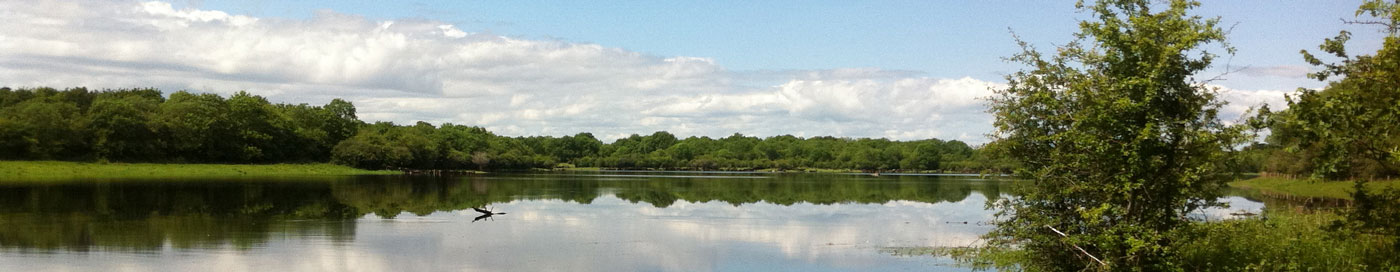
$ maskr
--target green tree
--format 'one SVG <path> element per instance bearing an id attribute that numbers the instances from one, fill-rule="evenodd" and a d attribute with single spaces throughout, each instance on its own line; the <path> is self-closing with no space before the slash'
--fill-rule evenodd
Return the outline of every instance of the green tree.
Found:
<path id="1" fill-rule="evenodd" d="M 6 159 L 11 160 L 24 159 L 26 154 L 27 145 L 25 141 L 24 132 L 21 128 L 22 124 L 0 111 L 0 159 Z"/>
<path id="2" fill-rule="evenodd" d="M 694 159 L 704 153 L 695 137 L 691 137 L 681 141 L 667 149 L 668 153 L 673 155 L 677 160 L 688 161 Z"/>
<path id="3" fill-rule="evenodd" d="M 352 136 L 365 123 L 358 119 L 356 107 L 351 103 L 337 98 L 333 100 L 321 109 L 329 116 L 324 116 L 328 119 L 322 125 L 321 129 L 327 133 L 327 137 L 326 141 L 333 145 Z"/>
<path id="4" fill-rule="evenodd" d="M 1324 40 L 1320 49 L 1342 60 L 1338 63 L 1326 63 L 1311 53 L 1303 51 L 1304 60 L 1323 69 L 1310 76 L 1322 81 L 1334 76 L 1342 77 L 1321 90 L 1300 89 L 1298 96 L 1289 98 L 1290 108 L 1271 117 L 1279 141 L 1305 163 L 1293 169 L 1311 174 L 1314 178 L 1339 179 L 1357 179 L 1352 195 L 1354 206 L 1344 212 L 1346 219 L 1334 223 L 1338 229 L 1351 230 L 1369 240 L 1390 241 L 1393 250 L 1400 251 L 1400 188 L 1373 192 L 1364 185 L 1368 179 L 1400 177 L 1400 1 L 1369 0 L 1363 3 L 1356 12 L 1356 16 L 1366 15 L 1375 19 L 1347 22 L 1383 26 L 1383 32 L 1387 34 L 1381 48 L 1373 55 L 1350 56 L 1344 47 L 1350 37 L 1350 32 L 1342 31 L 1334 38 Z"/>
<path id="5" fill-rule="evenodd" d="M 1382 48 L 1373 55 L 1349 56 L 1344 45 L 1352 34 L 1343 30 L 1334 38 L 1326 39 L 1320 47 L 1322 51 L 1341 59 L 1340 63 L 1327 63 L 1307 51 L 1302 51 L 1305 60 L 1323 70 L 1309 76 L 1321 81 L 1338 75 L 1342 78 L 1329 84 L 1324 90 L 1300 89 L 1298 94 L 1288 98 L 1289 108 L 1271 116 L 1273 132 L 1278 135 L 1271 139 L 1297 154 L 1304 164 L 1293 170 L 1301 170 L 1315 178 L 1331 179 L 1392 177 L 1400 175 L 1400 42 L 1396 29 L 1400 22 L 1400 3 L 1372 0 L 1364 3 L 1356 12 L 1358 16 L 1367 14 L 1379 20 L 1357 22 L 1383 25 L 1387 34 Z"/>
<path id="6" fill-rule="evenodd" d="M 1210 65 L 1215 56 L 1201 47 L 1214 43 L 1224 45 L 1224 34 L 1217 21 L 1187 14 L 1198 2 L 1178 0 L 1157 4 L 1147 0 L 1103 0 L 1090 5 L 1078 4 L 1098 20 L 1081 22 L 1077 40 L 1061 47 L 1048 57 L 1021 41 L 1023 51 L 1010 59 L 1030 67 L 1007 77 L 1008 87 L 996 90 L 991 106 L 996 116 L 997 138 L 1008 145 L 1008 154 L 1024 164 L 1025 170 L 1018 172 L 1030 180 L 1022 197 L 999 202 L 1003 219 L 989 235 L 994 246 L 1013 246 L 1028 253 L 1024 269 L 1052 271 L 1095 270 L 1175 270 L 1173 250 L 1169 247 L 1173 231 L 1186 224 L 1185 214 L 1210 205 L 1226 180 L 1220 165 L 1235 140 L 1233 129 L 1223 126 L 1216 117 L 1219 104 L 1215 92 L 1193 78 Z"/>
<path id="7" fill-rule="evenodd" d="M 16 141 L 4 145 L 13 147 L 6 149 L 1 157 L 12 157 L 32 159 L 71 159 L 84 156 L 87 152 L 89 146 L 84 129 L 86 125 L 81 109 L 77 104 L 60 96 L 63 92 L 42 93 L 43 89 L 31 99 L 0 109 L 0 132 L 6 141 Z"/>
<path id="8" fill-rule="evenodd" d="M 651 153 L 660 150 L 664 150 L 675 144 L 679 140 L 672 134 L 665 131 L 657 131 L 650 135 L 642 138 L 642 142 L 641 145 L 642 149 L 639 153 Z"/>
<path id="9" fill-rule="evenodd" d="M 376 169 L 399 168 L 412 164 L 414 154 L 407 146 L 399 144 L 389 137 L 387 131 L 394 128 L 391 123 L 382 123 L 366 127 L 350 138 L 337 144 L 332 150 L 330 159 L 333 163 L 365 169 Z"/>
<path id="10" fill-rule="evenodd" d="M 168 99 L 158 107 L 154 122 L 157 132 L 161 135 L 167 148 L 167 159 L 178 161 L 229 161 L 236 147 L 233 142 L 221 140 L 221 136 L 230 134 L 232 129 L 227 119 L 228 107 L 226 100 L 216 94 L 196 94 L 180 91 L 171 94 Z"/>
<path id="11" fill-rule="evenodd" d="M 232 151 L 232 162 L 264 162 L 279 161 L 286 158 L 284 152 L 286 148 L 296 143 L 291 143 L 289 119 L 273 106 L 266 98 L 250 94 L 244 91 L 240 91 L 232 96 L 227 100 L 228 110 L 227 120 L 232 127 L 231 134 L 219 135 L 219 139 L 232 142 L 235 146 Z"/>
<path id="12" fill-rule="evenodd" d="M 564 153 L 559 154 L 560 159 L 567 161 L 572 161 L 576 159 L 590 156 L 594 156 L 598 154 L 603 144 L 601 141 L 596 138 L 592 133 L 582 132 L 571 137 L 567 137 L 563 146 Z"/>
<path id="13" fill-rule="evenodd" d="M 464 169 L 473 168 L 481 168 L 485 166 L 474 162 L 472 154 L 478 152 L 484 153 L 489 148 L 489 139 L 496 136 L 482 128 L 450 124 L 443 124 L 434 135 L 440 149 L 446 152 L 446 162 L 443 162 L 439 167 Z"/>
<path id="14" fill-rule="evenodd" d="M 429 123 L 421 121 L 410 127 L 397 127 L 391 130 L 389 135 L 392 140 L 392 144 L 406 147 L 412 154 L 412 159 L 406 167 L 421 169 L 436 169 L 444 154 L 440 148 L 440 142 L 435 140 L 433 135 L 437 133 L 437 128 Z"/>
<path id="15" fill-rule="evenodd" d="M 158 91 L 146 90 L 146 96 L 136 92 L 109 92 L 99 96 L 88 111 L 89 129 L 93 134 L 93 141 L 92 145 L 97 157 L 112 160 L 150 160 L 164 157 L 155 129 L 152 125 L 155 113 L 162 99 Z"/>
<path id="16" fill-rule="evenodd" d="M 903 168 L 908 169 L 933 170 L 939 169 L 940 165 L 940 158 L 942 154 L 938 147 L 937 143 L 929 142 L 924 142 L 916 145 L 916 147 L 911 155 L 907 156 Z"/>
<path id="17" fill-rule="evenodd" d="M 45 159 L 243 163 L 333 161 L 364 168 L 492 169 L 551 167 L 562 161 L 584 166 L 671 169 L 750 169 L 763 168 L 792 169 L 806 167 L 875 170 L 931 170 L 950 167 L 966 171 L 987 169 L 991 161 L 976 156 L 981 151 L 958 141 L 892 141 L 888 139 L 776 136 L 761 139 L 737 133 L 725 138 L 691 137 L 681 140 L 669 132 L 658 131 L 646 136 L 633 135 L 606 145 L 589 133 L 560 137 L 541 136 L 501 137 L 481 128 L 446 123 L 436 127 L 423 121 L 407 127 L 386 123 L 367 125 L 357 119 L 355 105 L 338 98 L 323 106 L 270 103 L 266 98 L 243 92 L 227 97 L 211 94 L 195 94 L 183 91 L 171 93 L 167 100 L 155 89 L 89 91 L 83 87 L 60 90 L 50 88 L 16 89 L 0 88 L 0 159 Z M 488 163 L 475 163 L 474 157 L 489 158 Z"/>

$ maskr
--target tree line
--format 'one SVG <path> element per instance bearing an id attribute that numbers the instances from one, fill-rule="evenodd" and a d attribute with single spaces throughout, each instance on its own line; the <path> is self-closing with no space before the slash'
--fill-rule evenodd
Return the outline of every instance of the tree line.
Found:
<path id="1" fill-rule="evenodd" d="M 695 136 L 682 139 L 664 130 L 643 136 L 635 134 L 606 144 L 588 132 L 562 137 L 545 136 L 509 137 L 494 134 L 484 128 L 447 123 L 436 126 L 422 121 L 406 126 L 387 122 L 367 123 L 358 119 L 353 103 L 338 99 L 322 105 L 272 103 L 265 98 L 242 91 L 227 97 L 178 91 L 167 96 L 155 88 L 93 91 L 83 87 L 60 90 L 52 88 L 0 89 L 0 159 L 194 163 L 244 163 L 329 162 L 367 169 L 524 169 L 569 166 L 629 169 L 734 170 L 776 169 L 789 170 L 817 168 L 877 171 L 1008 172 L 1015 164 L 957 140 L 892 141 L 887 139 L 778 136 L 762 138 L 739 134 L 718 138 Z"/>
<path id="2" fill-rule="evenodd" d="M 0 159 L 19 160 L 82 160 L 170 162 L 254 163 L 324 161 L 334 146 L 353 135 L 363 123 L 356 119 L 354 105 L 337 98 L 324 106 L 273 104 L 263 97 L 242 92 L 226 97 L 213 94 L 198 94 L 180 91 L 165 97 L 156 89 L 130 89 L 95 91 L 84 88 L 58 90 L 51 88 L 16 89 L 0 88 Z"/>

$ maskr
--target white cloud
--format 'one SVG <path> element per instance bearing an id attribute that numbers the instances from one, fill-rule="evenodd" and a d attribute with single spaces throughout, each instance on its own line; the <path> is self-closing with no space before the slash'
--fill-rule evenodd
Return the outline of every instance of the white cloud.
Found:
<path id="1" fill-rule="evenodd" d="M 989 119 L 975 100 L 992 84 L 967 78 L 954 80 L 922 78 L 913 72 L 860 68 L 804 71 L 729 72 L 709 58 L 681 56 L 660 57 L 599 45 L 546 40 L 526 40 L 466 31 L 445 23 L 421 20 L 378 21 L 358 16 L 324 11 L 307 20 L 257 18 L 218 11 L 178 8 L 164 2 L 46 1 L 34 3 L 0 2 L 7 18 L 16 18 L 0 28 L 0 85 L 111 88 L 156 86 L 171 91 L 183 89 L 221 93 L 245 90 L 283 102 L 321 103 L 338 96 L 356 103 L 364 120 L 375 121 L 452 123 L 486 126 L 506 135 L 563 135 L 586 131 L 615 137 L 666 129 L 684 135 L 724 136 L 736 132 L 752 135 L 784 135 L 914 138 L 980 134 L 989 129 Z M 980 136 L 963 140 L 981 142 Z"/>
<path id="2" fill-rule="evenodd" d="M 149 14 L 153 15 L 183 19 L 173 22 L 184 27 L 188 27 L 188 22 L 204 22 L 219 21 L 231 24 L 237 26 L 244 26 L 256 22 L 258 19 L 245 16 L 231 16 L 225 12 L 217 11 L 191 10 L 175 10 L 171 4 L 163 2 L 157 2 L 154 1 L 141 3 L 141 10 Z"/>
<path id="3" fill-rule="evenodd" d="M 1267 77 L 1288 78 L 1292 78 L 1296 79 L 1305 78 L 1308 73 L 1312 72 L 1308 67 L 1296 65 L 1282 65 L 1278 66 L 1250 67 L 1240 70 L 1240 72 L 1246 76 L 1257 77 Z"/>
<path id="4" fill-rule="evenodd" d="M 303 20 L 252 17 L 211 10 L 176 8 L 164 2 L 86 1 L 43 1 L 33 2 L 0 2 L 0 16 L 10 19 L 0 29 L 0 85 L 15 87 L 51 86 L 56 87 L 85 86 L 95 88 L 156 87 L 171 91 L 183 89 L 227 94 L 243 89 L 279 102 L 324 103 L 337 96 L 356 103 L 364 120 L 375 121 L 451 123 L 484 126 L 506 135 L 566 135 L 587 131 L 608 138 L 666 130 L 681 135 L 726 136 L 735 132 L 761 136 L 788 134 L 803 136 L 886 137 L 906 140 L 933 137 L 981 143 L 992 127 L 982 98 L 1000 84 L 970 78 L 944 79 L 922 77 L 918 72 L 863 68 L 775 71 L 729 71 L 709 58 L 685 56 L 656 56 L 600 45 L 547 40 L 529 40 L 472 32 L 441 22 L 413 19 L 387 21 L 325 11 Z M 1263 102 L 1265 94 L 1226 94 L 1225 99 Z"/>
<path id="5" fill-rule="evenodd" d="M 775 87 L 740 93 L 675 97 L 668 102 L 643 112 L 647 115 L 672 117 L 687 122 L 704 122 L 707 117 L 719 115 L 759 117 L 760 127 L 771 129 L 761 132 L 815 135 L 832 134 L 850 136 L 887 137 L 901 139 L 919 139 L 933 137 L 951 139 L 960 133 L 969 132 L 979 136 L 961 140 L 980 141 L 980 135 L 990 129 L 991 117 L 983 112 L 985 106 L 982 98 L 992 95 L 990 89 L 1000 85 L 968 78 L 956 79 L 903 78 L 895 80 L 806 80 L 794 79 Z M 814 129 L 838 127 L 835 133 Z"/>
<path id="6" fill-rule="evenodd" d="M 1266 105 L 1273 111 L 1283 110 L 1287 108 L 1285 96 L 1293 93 L 1292 91 L 1272 90 L 1248 90 L 1236 89 L 1220 86 L 1212 86 L 1219 88 L 1219 98 L 1227 103 L 1220 109 L 1219 118 L 1227 123 L 1231 123 L 1243 120 L 1245 114 L 1253 114 L 1252 110 L 1256 110 L 1260 107 Z"/>

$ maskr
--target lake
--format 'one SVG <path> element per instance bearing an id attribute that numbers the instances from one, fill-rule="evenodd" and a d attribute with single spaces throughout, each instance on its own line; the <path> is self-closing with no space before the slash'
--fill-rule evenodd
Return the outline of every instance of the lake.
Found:
<path id="1" fill-rule="evenodd" d="M 947 258 L 902 254 L 901 248 L 978 245 L 978 236 L 991 229 L 992 212 L 984 209 L 986 202 L 1011 196 L 1009 182 L 966 176 L 718 173 L 708 172 L 624 172 L 620 171 L 481 175 L 448 177 L 384 176 L 206 180 L 119 180 L 0 184 L 0 271 L 655 271 L 966 271 Z M 1230 197 L 1233 208 L 1204 211 L 1204 218 L 1226 218 L 1231 210 L 1257 211 L 1263 204 L 1238 197 Z M 484 217 L 474 206 L 505 214 Z"/>

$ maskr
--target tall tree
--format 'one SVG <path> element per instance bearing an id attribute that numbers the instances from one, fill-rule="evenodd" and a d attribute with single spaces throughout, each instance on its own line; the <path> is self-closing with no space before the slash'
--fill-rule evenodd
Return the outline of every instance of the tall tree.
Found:
<path id="1" fill-rule="evenodd" d="M 1049 57 L 1021 41 L 1023 52 L 1009 58 L 1029 68 L 1008 76 L 1008 87 L 996 90 L 991 107 L 996 116 L 997 138 L 1008 146 L 1008 154 L 1025 164 L 1021 174 L 1030 179 L 1023 197 L 1001 201 L 1003 221 L 989 236 L 994 245 L 1015 246 L 1029 253 L 1025 269 L 1050 271 L 1095 270 L 1175 270 L 1170 242 L 1172 231 L 1186 224 L 1185 214 L 1210 205 L 1226 179 L 1219 164 L 1236 138 L 1232 129 L 1222 125 L 1216 116 L 1219 104 L 1214 91 L 1195 79 L 1196 74 L 1209 67 L 1215 56 L 1202 47 L 1216 43 L 1232 54 L 1217 20 L 1187 14 L 1200 4 L 1194 1 L 1102 0 L 1089 5 L 1078 3 L 1097 20 L 1081 22 L 1075 41 L 1060 47 Z"/>
<path id="2" fill-rule="evenodd" d="M 352 103 L 336 98 L 322 108 L 329 116 L 321 128 L 326 132 L 328 137 L 326 140 L 333 145 L 354 135 L 359 128 L 365 124 L 357 118 L 357 111 L 355 107 Z"/>
<path id="3" fill-rule="evenodd" d="M 1334 179 L 1359 178 L 1376 178 L 1400 176 L 1400 39 L 1397 35 L 1397 28 L 1400 24 L 1400 2 L 1366 1 L 1357 11 L 1356 15 L 1368 15 L 1378 19 L 1352 22 L 1382 25 L 1387 36 L 1381 49 L 1373 55 L 1350 56 L 1344 46 L 1352 34 L 1343 30 L 1335 37 L 1324 41 L 1319 49 L 1342 60 L 1338 63 L 1327 63 L 1307 51 L 1302 52 L 1305 60 L 1323 69 L 1309 76 L 1319 80 L 1326 80 L 1333 77 L 1343 77 L 1329 84 L 1324 90 L 1300 89 L 1297 95 L 1288 98 L 1289 109 L 1272 115 L 1273 126 L 1276 136 L 1271 139 L 1294 153 L 1304 165 L 1290 170 L 1303 171 L 1315 178 Z"/>
<path id="4" fill-rule="evenodd" d="M 227 119 L 233 129 L 232 134 L 224 135 L 222 140 L 233 142 L 237 146 L 233 151 L 235 161 L 246 162 L 262 162 L 279 161 L 285 158 L 285 149 L 291 138 L 290 121 L 264 97 L 250 94 L 245 91 L 240 91 L 232 96 L 227 100 L 228 110 Z"/>
<path id="5" fill-rule="evenodd" d="M 1368 0 L 1356 10 L 1356 16 L 1366 15 L 1374 19 L 1347 22 L 1383 26 L 1382 31 L 1387 34 L 1381 48 L 1373 55 L 1350 56 L 1344 47 L 1350 36 L 1350 32 L 1342 31 L 1334 38 L 1325 40 L 1319 49 L 1341 59 L 1341 63 L 1326 63 L 1306 50 L 1302 52 L 1305 60 L 1323 70 L 1310 76 L 1321 81 L 1337 75 L 1342 78 L 1332 82 L 1322 91 L 1301 89 L 1298 95 L 1289 99 L 1290 108 L 1270 118 L 1284 146 L 1306 161 L 1300 169 L 1315 178 L 1356 179 L 1352 196 L 1354 206 L 1345 211 L 1346 220 L 1337 221 L 1334 226 L 1354 230 L 1354 234 L 1369 235 L 1367 239 L 1388 240 L 1394 250 L 1400 251 L 1400 189 L 1392 188 L 1372 192 L 1365 184 L 1368 179 L 1400 177 L 1400 1 Z"/>
<path id="6" fill-rule="evenodd" d="M 99 158 L 114 160 L 150 160 L 163 157 L 155 129 L 151 126 L 156 109 L 163 99 L 158 91 L 148 89 L 102 93 L 93 103 L 87 114 L 89 129 L 93 134 L 92 144 L 94 151 Z"/>
<path id="7" fill-rule="evenodd" d="M 154 121 L 157 130 L 164 140 L 170 160 L 179 161 L 230 161 L 237 147 L 233 142 L 220 139 L 233 131 L 227 118 L 229 109 L 226 99 L 214 94 L 193 94 L 182 90 L 171 94 L 166 102 L 159 105 Z"/>

